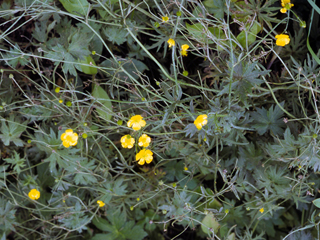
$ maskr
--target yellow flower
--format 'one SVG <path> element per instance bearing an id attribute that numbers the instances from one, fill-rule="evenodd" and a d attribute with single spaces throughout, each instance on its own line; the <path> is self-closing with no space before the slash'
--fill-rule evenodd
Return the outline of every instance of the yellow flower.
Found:
<path id="1" fill-rule="evenodd" d="M 28 194 L 29 198 L 33 200 L 36 200 L 40 198 L 40 192 L 38 190 L 34 189 L 32 189 Z"/>
<path id="2" fill-rule="evenodd" d="M 188 55 L 187 52 L 188 51 L 182 50 L 180 52 L 183 57 L 186 57 Z"/>
<path id="3" fill-rule="evenodd" d="M 290 40 L 289 35 L 285 34 L 279 34 L 281 35 L 277 35 L 274 37 L 278 40 L 276 40 L 276 45 L 280 46 L 284 46 L 288 44 L 289 44 Z"/>
<path id="4" fill-rule="evenodd" d="M 203 114 L 205 115 L 199 115 L 194 122 L 194 123 L 198 130 L 201 130 L 203 126 L 207 124 L 208 120 L 207 122 L 207 115 Z"/>
<path id="5" fill-rule="evenodd" d="M 290 8 L 294 6 L 295 5 L 291 3 L 290 0 L 281 0 L 281 6 L 284 8 L 280 9 L 281 14 L 282 13 L 286 13 L 288 9 L 289 10 L 292 9 Z"/>
<path id="6" fill-rule="evenodd" d="M 121 137 L 121 144 L 123 148 L 127 148 L 131 149 L 134 145 L 135 141 L 136 140 L 129 135 L 123 135 L 125 136 Z"/>
<path id="7" fill-rule="evenodd" d="M 62 143 L 64 147 L 69 148 L 71 146 L 75 146 L 77 143 L 78 139 L 78 135 L 77 133 L 73 133 L 73 130 L 71 129 L 67 129 L 61 136 L 61 140 L 63 141 Z"/>
<path id="8" fill-rule="evenodd" d="M 175 41 L 171 38 L 169 39 L 168 39 L 167 43 L 169 44 L 169 48 L 172 48 L 170 47 L 175 46 Z"/>
<path id="9" fill-rule="evenodd" d="M 97 202 L 99 205 L 99 207 L 103 207 L 105 204 L 103 201 L 99 200 Z"/>
<path id="10" fill-rule="evenodd" d="M 63 103 L 63 100 L 61 99 L 59 99 L 59 103 Z"/>
<path id="11" fill-rule="evenodd" d="M 168 22 L 169 18 L 167 15 L 166 13 L 166 15 L 162 17 L 162 21 L 164 22 Z"/>
<path id="12" fill-rule="evenodd" d="M 189 49 L 189 45 L 187 44 L 183 44 L 181 47 L 181 55 L 183 56 L 187 56 L 187 50 Z"/>
<path id="13" fill-rule="evenodd" d="M 144 121 L 142 116 L 140 115 L 136 115 L 132 117 L 131 118 L 128 122 L 127 125 L 129 127 L 133 126 L 132 127 L 134 131 L 139 130 L 146 125 L 146 122 Z"/>
<path id="14" fill-rule="evenodd" d="M 147 134 L 143 134 L 139 139 L 139 141 L 138 145 L 142 147 L 142 146 L 144 147 L 148 147 L 151 141 L 151 139 Z"/>
<path id="15" fill-rule="evenodd" d="M 149 163 L 148 164 L 153 160 L 153 156 L 152 156 L 153 154 L 151 150 L 142 149 L 139 153 L 136 154 L 136 161 L 138 161 L 138 164 L 143 165 L 144 165 L 145 162 Z"/>
<path id="16" fill-rule="evenodd" d="M 264 212 L 264 208 L 262 208 L 259 210 L 261 214 L 262 213 Z"/>

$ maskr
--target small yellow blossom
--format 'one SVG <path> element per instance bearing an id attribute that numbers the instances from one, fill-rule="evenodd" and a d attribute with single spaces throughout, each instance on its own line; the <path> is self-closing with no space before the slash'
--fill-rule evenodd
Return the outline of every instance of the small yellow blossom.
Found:
<path id="1" fill-rule="evenodd" d="M 138 145 L 141 147 L 148 147 L 151 141 L 151 139 L 147 134 L 143 134 L 139 139 L 139 141 Z"/>
<path id="2" fill-rule="evenodd" d="M 184 170 L 184 171 L 188 171 L 188 169 L 185 165 Z"/>
<path id="3" fill-rule="evenodd" d="M 123 135 L 125 136 L 121 137 L 121 144 L 123 148 L 127 148 L 131 149 L 134 145 L 135 141 L 136 140 L 129 135 Z"/>
<path id="4" fill-rule="evenodd" d="M 60 92 L 60 87 L 56 87 L 58 88 L 55 88 L 55 92 L 58 93 Z"/>
<path id="5" fill-rule="evenodd" d="M 187 44 L 183 44 L 181 47 L 181 52 L 180 52 L 182 56 L 187 56 L 187 50 L 189 49 L 189 45 Z"/>
<path id="6" fill-rule="evenodd" d="M 174 39 L 170 38 L 171 39 L 168 39 L 167 43 L 169 44 L 169 48 L 172 48 L 170 47 L 175 46 L 175 42 Z"/>
<path id="7" fill-rule="evenodd" d="M 59 103 L 63 103 L 63 100 L 61 99 L 59 99 Z"/>
<path id="8" fill-rule="evenodd" d="M 286 13 L 288 9 L 289 10 L 292 9 L 290 8 L 294 6 L 295 5 L 291 3 L 291 0 L 281 0 L 281 4 L 282 8 L 280 10 L 281 13 Z"/>
<path id="9" fill-rule="evenodd" d="M 153 158 L 153 152 L 150 150 L 143 149 L 138 153 L 136 155 L 136 161 L 138 161 L 138 164 L 143 165 L 146 161 L 149 165 L 150 162 L 152 162 Z"/>
<path id="10" fill-rule="evenodd" d="M 105 204 L 103 201 L 99 200 L 97 202 L 99 205 L 99 207 L 103 207 Z"/>
<path id="11" fill-rule="evenodd" d="M 279 34 L 281 35 L 277 35 L 274 37 L 278 40 L 276 40 L 276 45 L 280 46 L 284 46 L 288 44 L 289 44 L 290 40 L 289 35 L 285 34 Z"/>
<path id="12" fill-rule="evenodd" d="M 260 213 L 263 213 L 264 212 L 264 208 L 260 208 L 262 209 L 259 209 Z"/>
<path id="13" fill-rule="evenodd" d="M 169 18 L 167 15 L 166 13 L 166 15 L 162 17 L 162 21 L 164 22 L 168 22 Z"/>
<path id="14" fill-rule="evenodd" d="M 32 189 L 28 194 L 29 198 L 33 200 L 36 200 L 40 198 L 40 192 L 38 190 L 34 189 Z"/>
<path id="15" fill-rule="evenodd" d="M 133 126 L 132 127 L 134 131 L 139 130 L 146 125 L 146 122 L 144 121 L 142 116 L 140 115 L 136 115 L 132 117 L 131 118 L 128 122 L 127 125 L 129 127 Z"/>
<path id="16" fill-rule="evenodd" d="M 203 114 L 205 115 L 199 115 L 194 122 L 194 123 L 198 130 L 201 130 L 203 126 L 207 124 L 208 120 L 207 122 L 207 115 Z"/>
<path id="17" fill-rule="evenodd" d="M 73 130 L 71 129 L 67 129 L 61 136 L 61 140 L 63 141 L 62 143 L 64 147 L 69 148 L 71 146 L 75 146 L 77 143 L 78 139 L 78 135 L 77 133 L 73 133 Z"/>

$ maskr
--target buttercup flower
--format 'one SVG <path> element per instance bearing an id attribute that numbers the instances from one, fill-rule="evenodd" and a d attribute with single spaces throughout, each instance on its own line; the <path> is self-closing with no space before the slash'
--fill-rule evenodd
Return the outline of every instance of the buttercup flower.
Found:
<path id="1" fill-rule="evenodd" d="M 189 47 L 189 45 L 187 44 L 183 44 L 181 47 L 181 52 L 180 52 L 182 56 L 187 56 L 187 50 Z"/>
<path id="2" fill-rule="evenodd" d="M 162 19 L 163 22 L 168 22 L 169 18 L 166 13 L 166 16 L 163 16 Z"/>
<path id="3" fill-rule="evenodd" d="M 78 139 L 78 135 L 77 133 L 73 133 L 73 130 L 71 129 L 67 129 L 61 136 L 61 140 L 63 141 L 62 143 L 64 147 L 69 148 L 71 146 L 75 146 L 77 143 Z"/>
<path id="4" fill-rule="evenodd" d="M 261 214 L 262 213 L 264 212 L 264 208 L 262 208 L 259 210 Z"/>
<path id="5" fill-rule="evenodd" d="M 280 10 L 281 13 L 286 13 L 288 9 L 289 10 L 292 9 L 290 8 L 294 6 L 295 5 L 291 3 L 290 0 L 281 0 L 281 4 L 282 8 Z"/>
<path id="6" fill-rule="evenodd" d="M 139 139 L 139 141 L 138 145 L 142 147 L 148 147 L 151 141 L 151 139 L 147 134 L 143 134 Z"/>
<path id="7" fill-rule="evenodd" d="M 34 189 L 32 189 L 28 194 L 29 198 L 33 200 L 36 200 L 40 198 L 40 192 L 38 190 Z"/>
<path id="8" fill-rule="evenodd" d="M 207 124 L 208 120 L 207 122 L 207 115 L 203 114 L 205 115 L 199 115 L 194 122 L 194 123 L 198 130 L 201 130 L 203 126 Z"/>
<path id="9" fill-rule="evenodd" d="M 103 207 L 105 204 L 103 201 L 99 200 L 97 202 L 99 205 L 99 207 Z"/>
<path id="10" fill-rule="evenodd" d="M 151 150 L 142 149 L 139 153 L 136 154 L 136 159 L 140 165 L 144 165 L 145 161 L 146 162 L 149 164 L 151 161 L 152 163 L 153 158 L 153 154 Z"/>
<path id="11" fill-rule="evenodd" d="M 172 48 L 170 47 L 175 46 L 175 41 L 171 38 L 169 39 L 168 39 L 167 43 L 169 44 L 169 48 Z"/>
<path id="12" fill-rule="evenodd" d="M 285 34 L 279 34 L 281 35 L 277 35 L 274 37 L 278 40 L 276 40 L 276 45 L 280 46 L 284 46 L 288 44 L 289 44 L 290 40 L 289 35 Z"/>
<path id="13" fill-rule="evenodd" d="M 129 127 L 133 126 L 132 127 L 134 131 L 139 130 L 146 125 L 146 122 L 144 121 L 142 116 L 140 115 L 136 115 L 132 117 L 131 118 L 128 122 L 127 125 Z"/>
<path id="14" fill-rule="evenodd" d="M 120 141 L 123 148 L 127 148 L 131 149 L 134 145 L 135 141 L 136 140 L 129 135 L 124 135 L 123 138 L 122 136 Z"/>

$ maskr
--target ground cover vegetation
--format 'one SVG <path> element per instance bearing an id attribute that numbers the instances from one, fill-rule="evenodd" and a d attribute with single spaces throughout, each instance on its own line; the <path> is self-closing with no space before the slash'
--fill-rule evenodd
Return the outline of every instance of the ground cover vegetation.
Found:
<path id="1" fill-rule="evenodd" d="M 217 239 L 225 240 L 248 239 L 319 239 L 320 204 L 318 198 L 320 186 L 319 126 L 320 120 L 318 101 L 320 95 L 319 8 L 314 0 L 263 0 L 143 0 L 3 0 L 0 7 L 0 239 L 108 239 L 112 240 Z"/>

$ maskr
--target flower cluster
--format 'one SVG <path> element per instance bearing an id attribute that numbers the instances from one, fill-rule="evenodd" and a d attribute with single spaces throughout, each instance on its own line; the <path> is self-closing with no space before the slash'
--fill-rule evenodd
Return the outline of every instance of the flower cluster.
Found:
<path id="1" fill-rule="evenodd" d="M 288 10 L 289 10 L 295 5 L 291 3 L 291 0 L 281 0 L 281 4 L 282 8 L 280 10 L 281 13 L 286 13 L 287 11 Z"/>
<path id="2" fill-rule="evenodd" d="M 136 161 L 138 161 L 138 164 L 143 165 L 145 162 L 150 163 L 153 159 L 153 153 L 150 149 L 144 149 L 149 146 L 151 142 L 151 138 L 146 134 L 142 134 L 138 140 L 138 144 L 139 146 L 145 148 L 141 150 L 136 154 Z M 128 127 L 132 127 L 134 131 L 140 130 L 140 129 L 146 125 L 146 123 L 141 115 L 136 115 L 132 117 L 131 117 L 127 124 Z M 135 139 L 130 135 L 125 135 L 121 137 L 120 141 L 123 148 L 129 148 L 129 149 L 133 148 L 133 147 L 135 143 Z"/>
<path id="3" fill-rule="evenodd" d="M 71 146 L 75 146 L 77 143 L 78 139 L 78 135 L 77 133 L 73 133 L 73 130 L 71 129 L 67 129 L 61 136 L 62 143 L 64 147 L 69 148 Z"/>
<path id="4" fill-rule="evenodd" d="M 36 189 L 31 189 L 29 193 L 28 194 L 29 198 L 33 200 L 36 200 L 40 198 L 40 192 Z"/>

